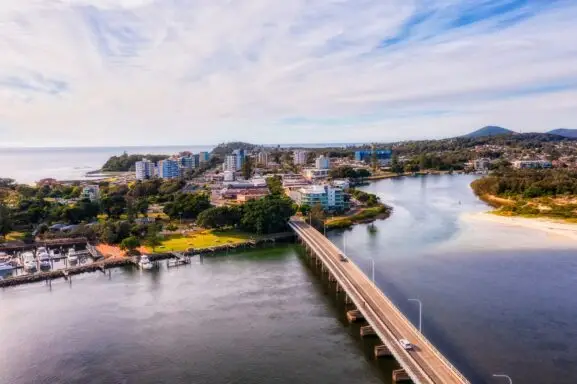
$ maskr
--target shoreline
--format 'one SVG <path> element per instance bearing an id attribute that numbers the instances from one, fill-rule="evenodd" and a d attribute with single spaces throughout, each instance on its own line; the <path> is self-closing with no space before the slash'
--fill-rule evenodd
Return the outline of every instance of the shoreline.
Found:
<path id="1" fill-rule="evenodd" d="M 577 240 L 577 224 L 572 224 L 553 219 L 539 218 L 528 218 L 513 216 L 509 217 L 497 215 L 490 212 L 481 212 L 479 213 L 466 214 L 464 218 L 469 218 L 475 220 L 480 220 L 492 222 L 500 224 L 521 227 L 538 230 L 552 234 L 564 236 L 572 239 Z"/>

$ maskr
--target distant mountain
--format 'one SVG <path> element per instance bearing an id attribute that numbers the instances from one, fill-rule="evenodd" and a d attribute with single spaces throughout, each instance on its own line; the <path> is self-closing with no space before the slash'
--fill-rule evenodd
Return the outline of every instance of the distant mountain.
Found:
<path id="1" fill-rule="evenodd" d="M 463 136 L 463 137 L 468 138 L 476 138 L 490 136 L 495 136 L 507 134 L 512 134 L 517 132 L 501 127 L 497 126 L 486 126 L 475 131 Z"/>
<path id="2" fill-rule="evenodd" d="M 554 129 L 546 133 L 551 134 L 562 136 L 568 138 L 577 138 L 577 129 L 558 128 L 560 129 Z"/>

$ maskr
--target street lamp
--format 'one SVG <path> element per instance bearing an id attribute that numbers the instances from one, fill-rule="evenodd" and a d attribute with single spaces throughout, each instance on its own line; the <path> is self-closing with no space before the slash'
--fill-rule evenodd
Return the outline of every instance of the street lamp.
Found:
<path id="1" fill-rule="evenodd" d="M 370 257 L 372 268 L 372 282 L 374 286 L 375 284 L 375 262 L 373 258 L 371 257 Z"/>
<path id="2" fill-rule="evenodd" d="M 418 299 L 408 299 L 408 301 L 414 301 L 418 303 L 419 305 L 419 332 L 422 333 L 422 302 Z"/>
<path id="3" fill-rule="evenodd" d="M 503 374 L 494 374 L 491 376 L 499 378 L 504 378 L 508 379 L 508 383 L 510 384 L 513 384 L 512 378 L 507 375 Z"/>

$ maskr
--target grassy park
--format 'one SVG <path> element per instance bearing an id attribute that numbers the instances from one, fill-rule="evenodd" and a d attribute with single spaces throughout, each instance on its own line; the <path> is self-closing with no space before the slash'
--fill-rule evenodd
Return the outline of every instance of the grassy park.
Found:
<path id="1" fill-rule="evenodd" d="M 205 231 L 192 233 L 187 235 L 182 235 L 178 234 L 166 236 L 160 246 L 154 248 L 154 252 L 165 252 L 174 251 L 181 252 L 191 248 L 207 248 L 225 245 L 226 244 L 240 244 L 255 237 L 248 234 L 233 230 L 226 231 L 206 230 Z M 148 252 L 153 251 L 149 247 L 145 247 Z"/>

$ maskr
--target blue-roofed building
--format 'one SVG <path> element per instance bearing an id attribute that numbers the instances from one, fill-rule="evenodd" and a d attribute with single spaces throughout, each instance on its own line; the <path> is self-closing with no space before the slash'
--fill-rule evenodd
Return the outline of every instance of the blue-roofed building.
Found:
<path id="1" fill-rule="evenodd" d="M 382 166 L 386 166 L 391 163 L 392 155 L 392 151 L 389 149 L 378 149 L 373 151 L 376 153 L 377 160 Z M 373 150 L 360 150 L 355 152 L 355 161 L 369 162 L 372 160 Z"/>

